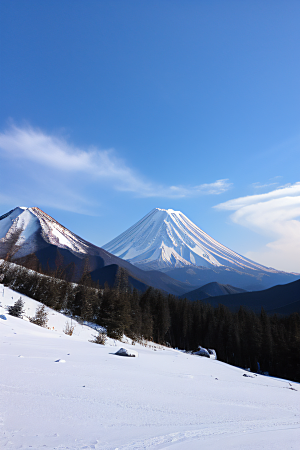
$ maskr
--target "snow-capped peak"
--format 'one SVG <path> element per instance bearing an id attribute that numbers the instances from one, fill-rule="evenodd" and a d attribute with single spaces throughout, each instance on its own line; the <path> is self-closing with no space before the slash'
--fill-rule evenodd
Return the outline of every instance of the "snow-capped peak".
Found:
<path id="1" fill-rule="evenodd" d="M 67 229 L 50 216 L 37 207 L 17 207 L 0 217 L 0 243 L 3 243 L 17 233 L 18 237 L 16 244 L 22 247 L 18 252 L 18 256 L 24 256 L 39 249 L 42 241 L 55 245 L 61 248 L 66 248 L 76 252 L 85 253 L 87 252 L 88 243 Z"/>
<path id="2" fill-rule="evenodd" d="M 103 248 L 113 254 L 141 267 L 150 268 L 158 268 L 192 266 L 203 266 L 207 267 L 218 266 L 226 266 L 243 269 L 264 270 L 268 269 L 258 264 L 247 259 L 224 246 L 211 237 L 192 222 L 180 211 L 175 211 L 172 209 L 167 209 L 155 208 L 134 225 L 104 246 Z"/>

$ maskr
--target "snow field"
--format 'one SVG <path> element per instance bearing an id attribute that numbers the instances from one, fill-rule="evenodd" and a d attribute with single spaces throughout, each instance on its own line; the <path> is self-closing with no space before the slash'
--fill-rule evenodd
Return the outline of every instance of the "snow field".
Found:
<path id="1" fill-rule="evenodd" d="M 189 450 L 200 449 L 298 449 L 300 438 L 300 387 L 297 383 L 246 373 L 251 377 L 244 377 L 245 371 L 208 358 L 203 358 L 158 346 L 154 350 L 137 344 L 133 346 L 126 344 L 127 348 L 138 352 L 139 358 L 119 357 L 113 354 L 125 344 L 110 339 L 105 346 L 93 344 L 88 341 L 95 331 L 78 324 L 78 335 L 68 336 L 62 332 L 67 317 L 51 310 L 49 323 L 52 329 L 44 329 L 24 320 L 6 315 L 7 320 L 0 319 L 0 448 L 12 450 L 21 449 L 71 450 L 88 449 L 107 450 L 156 449 Z M 13 304 L 21 295 L 8 289 L 0 286 L 0 300 L 2 305 Z M 31 316 L 39 303 L 22 295 Z M 0 314 L 5 314 L 5 310 L 1 309 Z"/>

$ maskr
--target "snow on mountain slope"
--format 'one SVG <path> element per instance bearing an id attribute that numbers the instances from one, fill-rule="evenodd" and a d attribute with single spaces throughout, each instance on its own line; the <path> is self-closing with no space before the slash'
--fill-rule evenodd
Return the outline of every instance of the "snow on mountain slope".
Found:
<path id="1" fill-rule="evenodd" d="M 298 449 L 300 437 L 300 386 L 296 383 L 254 374 L 212 359 L 204 358 L 161 347 L 156 349 L 135 345 L 126 347 L 139 352 L 139 358 L 125 358 L 114 354 L 124 343 L 116 342 L 117 346 L 92 344 L 81 336 L 66 336 L 58 327 L 59 314 L 55 313 L 52 317 L 54 330 L 44 329 L 24 320 L 9 316 L 4 321 L 0 316 L 0 365 L 1 369 L 0 410 L 0 448 L 6 450 L 30 449 L 109 450 L 161 450 L 165 449 L 182 450 L 215 450 Z M 5 288 L 5 297 L 0 296 L 2 305 L 6 303 L 9 296 L 20 296 Z"/>
<path id="2" fill-rule="evenodd" d="M 93 246 L 82 239 L 57 222 L 57 221 L 37 207 L 18 207 L 0 217 L 0 242 L 4 243 L 8 239 L 16 233 L 21 232 L 17 244 L 23 247 L 18 253 L 18 256 L 23 256 L 35 251 L 39 248 L 40 244 L 37 237 L 40 235 L 46 243 L 55 245 L 61 248 L 65 248 L 75 252 L 83 253 L 87 253 L 89 248 Z"/>
<path id="3" fill-rule="evenodd" d="M 178 211 L 155 208 L 138 222 L 113 240 L 102 247 L 113 254 L 141 267 L 150 268 L 181 267 L 189 265 L 194 266 L 214 267 L 225 266 L 245 270 L 260 270 L 272 272 L 276 271 L 260 265 L 232 251 L 215 240 L 189 220 L 182 212 Z"/>
<path id="4" fill-rule="evenodd" d="M 56 270 L 58 264 L 62 268 L 66 268 L 71 264 L 75 268 L 73 281 L 78 281 L 84 269 L 83 261 L 87 256 L 92 278 L 95 282 L 99 281 L 103 285 L 107 282 L 112 286 L 114 282 L 114 278 L 119 267 L 125 268 L 130 277 L 129 281 L 132 286 L 140 290 L 146 289 L 148 285 L 175 295 L 180 295 L 196 285 L 179 282 L 162 273 L 146 272 L 124 260 L 85 240 L 73 233 L 37 207 L 18 207 L 0 217 L 0 258 L 5 259 L 9 256 L 11 261 L 17 261 L 23 265 L 27 263 L 19 259 L 28 255 L 36 254 L 31 259 L 30 267 L 38 271 L 37 261 L 46 272 L 50 266 L 50 270 Z M 110 266 L 109 270 L 100 272 L 106 266 Z"/>

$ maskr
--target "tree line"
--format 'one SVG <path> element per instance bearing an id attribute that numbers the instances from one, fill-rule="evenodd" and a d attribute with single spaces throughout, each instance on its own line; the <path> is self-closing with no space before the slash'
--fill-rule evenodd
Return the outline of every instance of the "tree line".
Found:
<path id="1" fill-rule="evenodd" d="M 14 264 L 3 262 L 0 269 L 3 284 L 56 310 L 80 319 L 93 322 L 106 328 L 109 337 L 120 339 L 124 334 L 135 340 L 144 339 L 190 351 L 196 351 L 199 345 L 217 350 L 218 360 L 253 371 L 260 370 L 274 376 L 300 381 L 300 314 L 294 313 L 289 316 L 267 315 L 262 308 L 260 315 L 242 307 L 237 312 L 233 312 L 223 305 L 216 307 L 200 301 L 191 301 L 166 294 L 161 291 L 151 288 L 142 293 L 129 286 L 126 271 L 120 267 L 114 287 L 96 285 L 86 270 L 77 284 L 60 279 L 47 276 Z"/>

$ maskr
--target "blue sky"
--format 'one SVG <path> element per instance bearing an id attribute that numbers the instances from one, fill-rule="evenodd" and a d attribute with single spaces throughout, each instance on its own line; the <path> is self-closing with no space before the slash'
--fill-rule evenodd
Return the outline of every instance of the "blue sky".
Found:
<path id="1" fill-rule="evenodd" d="M 263 264 L 290 271 L 300 271 L 300 175 L 300 3 L 296 1 L 120 1 L 1 1 L 0 8 L 1 75 L 0 128 L 0 214 L 16 206 L 38 206 L 77 234 L 98 245 L 103 245 L 137 221 L 154 207 L 169 208 L 182 211 L 199 226 L 226 246 Z"/>

